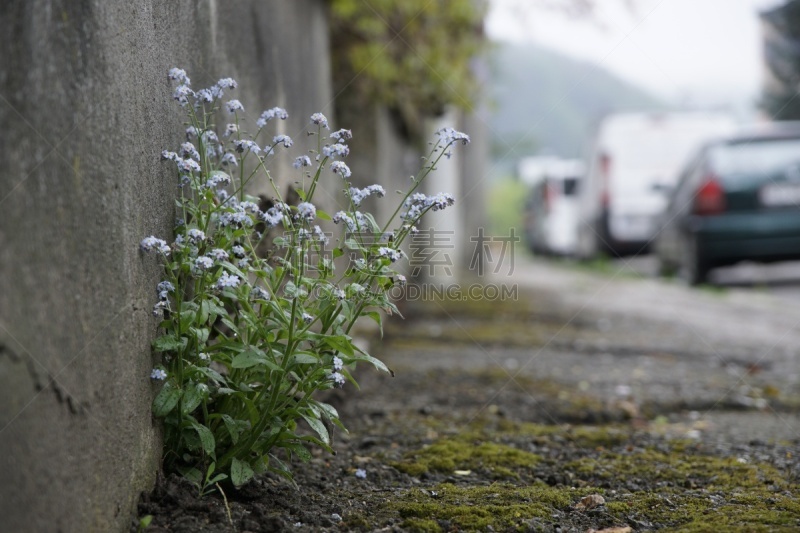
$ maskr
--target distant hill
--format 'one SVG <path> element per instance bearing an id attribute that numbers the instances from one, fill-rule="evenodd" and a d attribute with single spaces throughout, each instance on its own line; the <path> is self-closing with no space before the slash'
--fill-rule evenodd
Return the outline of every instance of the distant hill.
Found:
<path id="1" fill-rule="evenodd" d="M 491 67 L 493 72 L 490 96 L 492 109 L 491 128 L 493 140 L 492 154 L 497 165 L 495 170 L 510 171 L 519 157 L 541 152 L 568 157 L 582 157 L 597 124 L 602 116 L 611 112 L 622 111 L 663 109 L 665 105 L 643 90 L 623 80 L 596 64 L 577 60 L 540 46 L 497 43 L 492 55 Z"/>

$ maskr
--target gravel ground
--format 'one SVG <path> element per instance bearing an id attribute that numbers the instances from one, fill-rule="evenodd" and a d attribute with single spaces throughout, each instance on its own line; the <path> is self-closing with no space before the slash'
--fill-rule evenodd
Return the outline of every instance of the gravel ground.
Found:
<path id="1" fill-rule="evenodd" d="M 351 432 L 335 437 L 336 456 L 316 452 L 310 463 L 294 465 L 296 486 L 266 475 L 237 492 L 233 488 L 199 499 L 194 488 L 176 478 L 164 479 L 140 504 L 139 517 L 153 516 L 149 531 L 650 531 L 800 531 L 800 471 L 796 458 L 800 436 L 798 364 L 800 305 L 772 295 L 735 288 L 699 290 L 624 274 L 519 258 L 513 275 L 489 280 L 521 287 L 517 301 L 415 302 L 405 305 L 406 320 L 391 318 L 382 343 L 366 334 L 372 353 L 386 361 L 396 374 L 394 378 L 363 368 L 358 374 L 362 389 L 337 391 L 330 398 Z"/>

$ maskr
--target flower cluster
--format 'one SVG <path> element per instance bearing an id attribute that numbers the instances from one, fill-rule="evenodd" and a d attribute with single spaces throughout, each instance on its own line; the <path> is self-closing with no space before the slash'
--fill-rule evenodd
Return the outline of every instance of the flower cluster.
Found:
<path id="1" fill-rule="evenodd" d="M 326 129 L 330 129 L 327 118 L 321 113 L 315 113 L 311 115 L 311 123 L 319 126 Z"/>
<path id="2" fill-rule="evenodd" d="M 374 184 L 362 189 L 351 187 L 348 192 L 351 200 L 356 207 L 360 206 L 364 199 L 374 194 L 375 195 L 380 198 L 384 197 L 386 193 L 385 189 L 381 185 Z"/>
<path id="3" fill-rule="evenodd" d="M 298 169 L 302 167 L 307 167 L 311 166 L 311 159 L 306 155 L 302 155 L 304 156 L 299 156 L 294 160 L 293 165 L 294 168 Z"/>
<path id="4" fill-rule="evenodd" d="M 469 144 L 471 141 L 469 135 L 458 131 L 450 127 L 444 127 L 437 131 L 443 145 L 448 146 L 454 143 L 459 142 L 464 145 Z"/>
<path id="5" fill-rule="evenodd" d="M 141 241 L 140 246 L 141 249 L 146 252 L 155 251 L 167 257 L 170 253 L 170 249 L 166 242 L 153 236 L 149 236 Z"/>
<path id="6" fill-rule="evenodd" d="M 352 132 L 344 128 L 325 135 L 331 124 L 321 112 L 310 116 L 309 136 L 317 137 L 311 151 L 288 155 L 295 168 L 304 170 L 295 185 L 298 201 L 288 205 L 266 167 L 274 156 L 295 150 L 295 140 L 279 132 L 268 133 L 274 119 L 285 120 L 289 114 L 281 107 L 268 108 L 256 119 L 257 132 L 250 136 L 242 101 L 222 98 L 224 93 L 239 87 L 235 80 L 225 77 L 210 87 L 195 92 L 185 71 L 174 67 L 167 76 L 176 83 L 173 96 L 186 111 L 189 123 L 176 151 L 163 150 L 161 156 L 176 168 L 179 185 L 174 243 L 150 236 L 141 241 L 140 250 L 158 255 L 164 271 L 153 310 L 165 332 L 152 345 L 162 356 L 164 368 L 153 368 L 151 378 L 164 384 L 153 403 L 153 413 L 165 422 L 165 468 L 193 479 L 221 480 L 228 476 L 237 487 L 263 467 L 288 476 L 287 468 L 274 461 L 273 447 L 284 447 L 289 456 L 301 456 L 300 447 L 313 443 L 330 450 L 329 422 L 339 423 L 336 410 L 315 398 L 315 392 L 354 382 L 349 370 L 362 361 L 388 372 L 384 364 L 357 348 L 347 333 L 362 316 L 380 317 L 377 309 L 393 315 L 397 310 L 386 291 L 394 285 L 405 285 L 407 279 L 393 269 L 405 256 L 400 247 L 427 211 L 444 209 L 455 201 L 448 193 L 429 196 L 415 192 L 452 144 L 469 142 L 468 136 L 451 129 L 440 130 L 438 141 L 392 217 L 381 227 L 371 213 L 358 211 L 366 198 L 386 196 L 385 188 L 377 184 L 362 188 L 351 186 L 351 170 L 341 159 L 349 155 Z M 315 204 L 314 196 L 319 180 L 332 179 L 322 171 L 326 166 L 344 182 L 344 208 L 331 217 Z M 272 187 L 271 208 L 246 194 L 249 182 L 256 175 Z M 325 232 L 326 220 L 344 227 L 344 235 L 335 241 L 333 254 L 322 253 L 334 234 Z M 355 255 L 344 273 L 337 273 L 334 258 L 347 254 Z M 304 417 L 317 435 L 296 434 L 296 420 Z M 223 111 L 234 115 L 217 133 L 214 121 Z"/>
<path id="7" fill-rule="evenodd" d="M 324 156 L 329 157 L 346 157 L 349 153 L 349 147 L 346 145 L 337 143 L 332 145 L 327 145 L 322 148 L 322 152 Z"/>
<path id="8" fill-rule="evenodd" d="M 414 193 L 405 200 L 401 214 L 402 218 L 407 221 L 411 221 L 419 219 L 426 211 L 430 210 L 437 211 L 445 209 L 446 207 L 454 205 L 455 201 L 454 197 L 448 193 L 443 193 L 439 193 L 431 196 L 427 196 L 421 193 Z"/>
<path id="9" fill-rule="evenodd" d="M 314 220 L 316 217 L 316 208 L 313 203 L 307 202 L 303 202 L 297 205 L 298 216 L 297 216 L 308 221 Z"/>
<path id="10" fill-rule="evenodd" d="M 173 93 L 173 97 L 182 107 L 186 108 L 190 103 L 190 98 L 195 99 L 195 108 L 199 108 L 204 104 L 209 104 L 220 98 L 224 95 L 224 89 L 234 89 L 238 86 L 234 79 L 228 78 L 221 79 L 215 84 L 208 88 L 202 89 L 196 92 L 191 89 L 191 81 L 183 69 L 175 68 L 171 68 L 168 74 L 168 79 L 179 82 Z M 244 110 L 238 100 L 230 100 L 228 109 L 232 112 L 239 109 Z"/>
<path id="11" fill-rule="evenodd" d="M 334 161 L 331 165 L 331 169 L 335 174 L 340 174 L 342 178 L 346 179 L 351 177 L 351 172 L 348 166 L 344 162 L 338 161 Z"/>
<path id="12" fill-rule="evenodd" d="M 361 212 L 357 211 L 350 213 L 343 211 L 339 211 L 334 216 L 332 220 L 336 224 L 342 223 L 343 221 L 349 232 L 355 232 L 362 231 L 369 226 L 366 218 Z"/>
<path id="13" fill-rule="evenodd" d="M 282 120 L 286 120 L 288 118 L 288 114 L 286 110 L 282 108 L 278 107 L 274 107 L 270 109 L 263 112 L 257 121 L 256 124 L 259 129 L 266 127 L 267 123 L 274 118 L 278 118 Z"/>
<path id="14" fill-rule="evenodd" d="M 380 257 L 387 258 L 393 263 L 399 260 L 404 256 L 404 252 L 393 248 L 385 247 L 380 247 L 378 250 L 378 256 Z"/>

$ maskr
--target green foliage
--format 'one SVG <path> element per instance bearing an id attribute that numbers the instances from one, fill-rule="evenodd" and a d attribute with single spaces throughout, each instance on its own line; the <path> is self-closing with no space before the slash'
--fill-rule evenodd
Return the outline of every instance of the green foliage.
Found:
<path id="1" fill-rule="evenodd" d="M 483 41 L 481 26 L 486 3 L 473 0 L 372 0 L 366 3 L 359 0 L 331 0 L 331 43 L 335 92 L 339 93 L 345 89 L 354 91 L 359 101 L 363 99 L 384 104 L 397 113 L 412 137 L 421 137 L 422 118 L 439 115 L 449 103 L 466 109 L 471 106 L 477 89 L 470 67 L 470 61 L 480 52 Z"/>
<path id="2" fill-rule="evenodd" d="M 516 235 L 520 236 L 523 232 L 523 217 L 524 207 L 529 191 L 526 185 L 516 180 L 509 178 L 505 178 L 494 182 L 490 185 L 487 204 L 488 218 L 491 232 L 495 235 L 508 235 L 510 228 L 514 228 Z"/>
<path id="3" fill-rule="evenodd" d="M 138 533 L 144 532 L 150 525 L 153 519 L 153 515 L 146 515 L 140 519 L 137 528 Z"/>
<path id="4" fill-rule="evenodd" d="M 285 111 L 275 108 L 263 113 L 252 136 L 240 120 L 241 103 L 233 99 L 224 105 L 232 121 L 221 134 L 213 121 L 222 111 L 221 92 L 237 87 L 233 80 L 223 79 L 209 90 L 191 92 L 185 72 L 173 68 L 169 76 L 181 83 L 174 94 L 188 113 L 190 141 L 182 144 L 179 152 L 163 152 L 162 157 L 175 163 L 180 172 L 181 195 L 177 203 L 178 220 L 172 245 L 152 236 L 141 241 L 142 250 L 160 255 L 166 278 L 158 284 L 154 315 L 161 317 L 162 335 L 153 341 L 153 349 L 163 357 L 163 365 L 153 370 L 152 379 L 165 381 L 153 402 L 153 415 L 164 420 L 164 469 L 179 472 L 198 486 L 201 495 L 228 479 L 237 488 L 267 469 L 292 479 L 288 459 L 311 459 L 306 445 L 316 445 L 330 451 L 332 427 L 343 427 L 335 407 L 315 399 L 315 393 L 354 381 L 350 373 L 359 361 L 388 372 L 388 367 L 355 345 L 349 331 L 362 316 L 381 322 L 380 312 L 398 313 L 387 291 L 406 282 L 393 266 L 403 255 L 399 248 L 425 213 L 452 205 L 452 196 L 443 193 L 430 197 L 415 192 L 452 144 L 470 142 L 467 136 L 448 128 L 441 130 L 422 169 L 392 215 L 381 227 L 371 214 L 357 211 L 364 196 L 386 194 L 377 184 L 361 190 L 349 187 L 350 169 L 339 159 L 348 153 L 349 130 L 326 134 L 327 119 L 319 113 L 312 115 L 308 137 L 315 144 L 309 152 L 319 163 L 302 154 L 296 161 L 298 206 L 285 204 L 267 166 L 278 150 L 290 149 L 294 141 L 283 135 L 262 144 L 269 120 L 285 117 Z M 348 207 L 331 218 L 312 203 L 319 179 L 342 179 Z M 244 193 L 246 184 L 259 175 L 272 185 L 275 197 L 269 209 Z M 317 223 L 317 219 L 342 223 L 343 232 L 333 250 L 327 250 L 328 234 Z M 340 273 L 333 258 L 346 254 L 352 262 Z"/>

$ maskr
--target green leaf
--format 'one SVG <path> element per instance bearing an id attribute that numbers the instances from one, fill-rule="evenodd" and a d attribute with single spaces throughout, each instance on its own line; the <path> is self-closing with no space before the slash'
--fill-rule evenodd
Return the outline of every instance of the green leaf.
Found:
<path id="1" fill-rule="evenodd" d="M 193 452 L 199 451 L 202 447 L 202 444 L 198 435 L 196 431 L 190 426 L 181 432 L 181 436 L 183 440 L 184 446 L 186 451 Z"/>
<path id="2" fill-rule="evenodd" d="M 196 468 L 180 467 L 179 465 L 178 470 L 182 476 L 188 480 L 193 484 L 199 487 L 202 485 L 203 478 L 200 470 Z"/>
<path id="3" fill-rule="evenodd" d="M 168 380 L 164 385 L 159 393 L 153 401 L 153 414 L 157 417 L 164 417 L 172 411 L 178 403 L 183 394 L 183 390 L 175 387 Z"/>
<path id="4" fill-rule="evenodd" d="M 191 327 L 189 331 L 196 339 L 199 345 L 203 345 L 207 342 L 210 331 L 206 328 L 197 328 Z"/>
<path id="5" fill-rule="evenodd" d="M 181 405 L 182 412 L 186 414 L 190 413 L 200 405 L 204 395 L 198 387 L 199 383 L 191 386 L 186 389 L 183 396 L 183 401 Z"/>
<path id="6" fill-rule="evenodd" d="M 372 214 L 368 212 L 367 211 L 364 215 L 368 222 L 371 227 L 371 231 L 374 233 L 379 234 L 380 232 L 380 227 L 377 223 Z"/>
<path id="7" fill-rule="evenodd" d="M 356 240 L 352 238 L 348 238 L 345 242 L 345 246 L 349 249 L 352 250 L 359 250 L 364 251 L 364 249 Z"/>
<path id="8" fill-rule="evenodd" d="M 180 338 L 174 335 L 165 335 L 155 339 L 152 343 L 153 349 L 159 352 L 165 352 L 178 351 L 184 347 L 189 340 L 185 338 Z"/>
<path id="9" fill-rule="evenodd" d="M 224 316 L 221 320 L 223 324 L 229 328 L 235 333 L 239 334 L 238 327 L 232 320 L 231 320 L 226 316 Z"/>
<path id="10" fill-rule="evenodd" d="M 196 316 L 196 309 L 188 309 L 180 312 L 180 319 L 181 331 L 185 331 L 194 323 Z"/>
<path id="11" fill-rule="evenodd" d="M 287 282 L 284 288 L 284 292 L 288 297 L 292 298 L 296 297 L 298 293 L 298 289 L 296 285 L 292 281 L 288 281 L 290 282 Z"/>
<path id="12" fill-rule="evenodd" d="M 138 532 L 139 531 L 143 531 L 149 527 L 153 519 L 153 515 L 147 515 L 143 517 L 139 520 Z"/>
<path id="13" fill-rule="evenodd" d="M 355 351 L 352 340 L 349 336 L 341 335 L 335 335 L 331 336 L 326 336 L 321 340 L 332 348 L 348 356 L 354 356 Z"/>
<path id="14" fill-rule="evenodd" d="M 293 483 L 293 478 L 289 466 L 276 456 L 270 453 L 269 458 L 268 470 L 280 475 L 289 481 Z"/>
<path id="15" fill-rule="evenodd" d="M 383 336 L 383 329 L 382 316 L 379 312 L 375 311 L 370 311 L 363 314 L 376 322 L 379 326 L 381 336 Z"/>
<path id="16" fill-rule="evenodd" d="M 196 430 L 201 442 L 203 449 L 209 456 L 214 457 L 215 447 L 215 440 L 212 432 L 205 426 L 197 422 L 193 422 L 192 427 Z"/>
<path id="17" fill-rule="evenodd" d="M 222 265 L 225 269 L 232 273 L 237 275 L 241 280 L 247 280 L 247 276 L 239 269 L 235 266 L 229 262 L 223 262 Z"/>
<path id="18" fill-rule="evenodd" d="M 322 411 L 323 411 L 328 418 L 333 419 L 338 419 L 339 415 L 337 410 L 331 405 L 323 402 L 315 401 L 316 406 Z"/>
<path id="19" fill-rule="evenodd" d="M 254 472 L 249 464 L 234 457 L 231 464 L 231 480 L 235 487 L 239 488 L 249 481 L 254 476 Z"/>
<path id="20" fill-rule="evenodd" d="M 344 255 L 344 250 L 343 252 L 342 248 L 336 247 L 338 248 L 334 248 L 332 252 L 333 254 L 333 258 L 335 259 Z"/>
<path id="21" fill-rule="evenodd" d="M 211 307 L 209 302 L 205 300 L 200 302 L 200 311 L 199 324 L 206 324 L 209 316 Z"/>
<path id="22" fill-rule="evenodd" d="M 239 299 L 238 295 L 235 291 L 235 289 L 230 288 L 227 288 L 223 289 L 221 294 L 226 298 L 227 298 L 234 301 L 238 301 Z"/>
<path id="23" fill-rule="evenodd" d="M 369 362 L 379 370 L 384 371 L 394 376 L 394 372 L 389 368 L 381 361 L 361 351 L 362 355 L 357 355 L 355 359 Z"/>
<path id="24" fill-rule="evenodd" d="M 208 367 L 201 367 L 196 367 L 196 371 L 202 374 L 212 380 L 217 384 L 223 385 L 227 383 L 227 380 L 220 374 L 216 371 Z"/>
<path id="25" fill-rule="evenodd" d="M 238 424 L 229 415 L 225 414 L 226 415 L 222 415 L 222 419 L 231 438 L 232 443 L 235 445 L 237 444 L 241 431 Z"/>
<path id="26" fill-rule="evenodd" d="M 226 480 L 224 479 L 228 479 L 228 475 L 222 473 L 217 475 L 213 478 L 209 480 L 208 480 L 207 484 L 209 485 L 213 485 L 220 482 Z"/>
<path id="27" fill-rule="evenodd" d="M 209 312 L 214 315 L 221 316 L 226 316 L 227 312 L 225 308 L 217 302 L 213 301 L 204 301 L 205 304 L 208 304 L 209 308 Z"/>
<path id="28" fill-rule="evenodd" d="M 299 352 L 294 355 L 294 361 L 299 364 L 314 364 L 319 362 L 319 358 L 313 354 L 309 352 Z"/>
<path id="29" fill-rule="evenodd" d="M 332 217 L 326 212 L 322 210 L 318 209 L 317 208 L 316 214 L 317 212 L 317 217 L 321 219 L 322 220 L 328 221 L 332 221 Z"/>
<path id="30" fill-rule="evenodd" d="M 261 350 L 257 348 L 251 348 L 237 355 L 232 359 L 231 366 L 232 368 L 243 369 L 252 367 L 258 365 L 263 365 L 267 367 L 271 370 L 280 370 L 280 367 L 267 358 L 266 354 Z"/>
<path id="31" fill-rule="evenodd" d="M 313 430 L 320 436 L 320 438 L 325 444 L 330 445 L 330 437 L 326 427 L 320 420 L 311 416 L 305 415 L 307 414 L 302 414 L 302 416 Z"/>
<path id="32" fill-rule="evenodd" d="M 300 459 L 304 462 L 307 462 L 311 460 L 312 456 L 306 447 L 299 443 L 286 443 L 283 447 L 290 452 L 293 453 Z"/>

